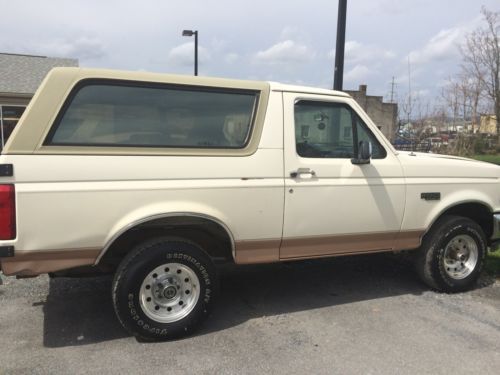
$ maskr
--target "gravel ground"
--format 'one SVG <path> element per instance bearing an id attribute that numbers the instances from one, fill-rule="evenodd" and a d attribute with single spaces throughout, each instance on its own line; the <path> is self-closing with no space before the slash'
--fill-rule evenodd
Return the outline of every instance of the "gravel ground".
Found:
<path id="1" fill-rule="evenodd" d="M 161 343 L 142 343 L 125 333 L 115 318 L 110 296 L 111 279 L 107 277 L 80 279 L 50 279 L 44 276 L 32 279 L 18 280 L 1 276 L 4 282 L 0 287 L 0 374 L 20 373 L 51 374 L 127 373 L 208 374 L 262 374 L 266 373 L 293 374 L 450 374 L 498 374 L 500 367 L 500 283 L 484 277 L 474 291 L 462 294 L 449 295 L 432 292 L 420 284 L 410 265 L 404 258 L 387 255 L 372 255 L 260 266 L 228 267 L 221 269 L 222 293 L 213 316 L 196 335 L 181 340 Z"/>

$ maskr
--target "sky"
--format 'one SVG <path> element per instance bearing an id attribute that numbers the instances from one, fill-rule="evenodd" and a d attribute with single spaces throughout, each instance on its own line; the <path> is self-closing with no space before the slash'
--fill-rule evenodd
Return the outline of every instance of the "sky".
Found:
<path id="1" fill-rule="evenodd" d="M 338 2 L 334 0 L 281 1 L 199 0 L 100 0 L 0 0 L 2 19 L 0 23 L 0 52 L 78 58 L 80 66 L 184 74 L 193 74 L 194 38 L 181 36 L 183 29 L 199 30 L 199 75 L 275 81 L 327 88 L 332 88 Z M 345 56 L 344 89 L 357 89 L 360 84 L 368 84 L 368 94 L 390 97 L 392 76 L 395 80 L 394 99 L 401 99 L 408 94 L 408 73 L 410 69 L 412 93 L 430 101 L 440 93 L 448 78 L 459 70 L 460 56 L 458 47 L 466 34 L 482 24 L 481 5 L 495 11 L 500 10 L 499 0 L 348 0 Z"/>

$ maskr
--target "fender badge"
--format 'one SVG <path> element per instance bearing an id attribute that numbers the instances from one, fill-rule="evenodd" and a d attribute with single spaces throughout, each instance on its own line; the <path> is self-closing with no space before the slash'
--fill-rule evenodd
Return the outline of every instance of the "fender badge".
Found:
<path id="1" fill-rule="evenodd" d="M 421 199 L 428 200 L 440 200 L 441 196 L 440 192 L 423 192 L 425 193 L 421 193 Z"/>

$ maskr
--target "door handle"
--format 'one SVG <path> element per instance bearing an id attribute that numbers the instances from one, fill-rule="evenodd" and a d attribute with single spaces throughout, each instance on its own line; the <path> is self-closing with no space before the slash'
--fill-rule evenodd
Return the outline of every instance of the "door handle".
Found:
<path id="1" fill-rule="evenodd" d="M 300 168 L 296 171 L 294 171 L 290 172 L 290 176 L 293 178 L 302 178 L 302 175 L 309 175 L 309 178 L 312 178 L 316 176 L 316 175 L 315 171 L 310 169 L 311 168 Z"/>

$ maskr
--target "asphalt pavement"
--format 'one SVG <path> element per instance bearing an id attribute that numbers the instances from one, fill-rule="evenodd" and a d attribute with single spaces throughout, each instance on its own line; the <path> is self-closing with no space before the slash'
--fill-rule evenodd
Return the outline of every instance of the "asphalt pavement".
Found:
<path id="1" fill-rule="evenodd" d="M 160 343 L 143 343 L 128 335 L 115 318 L 110 295 L 111 277 L 77 279 L 40 277 L 20 280 L 2 275 L 3 283 L 0 287 L 0 374 L 129 374 L 371 374 L 500 374 L 500 282 L 484 276 L 475 290 L 466 293 L 450 295 L 432 292 L 419 282 L 407 258 L 380 254 L 258 266 L 225 267 L 221 269 L 222 289 L 215 313 L 195 335 L 180 340 Z"/>

